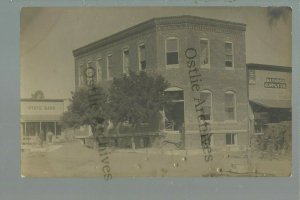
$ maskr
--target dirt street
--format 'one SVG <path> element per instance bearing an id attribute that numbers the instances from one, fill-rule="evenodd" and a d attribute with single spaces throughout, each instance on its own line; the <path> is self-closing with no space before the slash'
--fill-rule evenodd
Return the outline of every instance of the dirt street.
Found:
<path id="1" fill-rule="evenodd" d="M 124 177 L 190 177 L 213 176 L 288 176 L 290 171 L 290 163 L 285 159 L 260 159 L 255 155 L 250 161 L 237 153 L 228 154 L 224 153 L 213 154 L 214 158 L 212 162 L 205 162 L 200 152 L 202 150 L 192 152 L 176 150 L 154 149 L 138 149 L 135 151 L 129 149 L 125 150 L 120 150 L 108 149 L 109 153 L 109 164 L 113 178 Z M 104 164 L 101 162 L 101 158 L 96 150 L 90 149 L 76 142 L 62 144 L 59 148 L 49 152 L 34 152 L 24 151 L 21 155 L 21 172 L 23 176 L 28 177 L 103 177 L 103 173 L 102 168 Z M 236 173 L 246 167 L 247 173 Z M 233 172 L 235 168 L 237 172 Z"/>

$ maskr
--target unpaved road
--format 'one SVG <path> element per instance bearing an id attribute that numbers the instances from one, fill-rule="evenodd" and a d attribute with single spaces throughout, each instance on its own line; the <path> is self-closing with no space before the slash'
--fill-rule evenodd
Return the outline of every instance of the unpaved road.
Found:
<path id="1" fill-rule="evenodd" d="M 170 151 L 167 155 L 162 151 L 158 150 L 154 153 L 149 150 L 136 150 L 136 152 L 129 150 L 124 151 L 120 150 L 110 150 L 109 159 L 111 171 L 113 178 L 122 177 L 193 177 L 207 176 L 209 174 L 213 174 L 218 175 L 216 169 L 221 168 L 225 171 L 231 169 L 232 164 L 248 164 L 251 172 L 255 169 L 260 172 L 261 177 L 264 173 L 271 174 L 277 176 L 288 176 L 290 172 L 290 159 L 264 159 L 252 158 L 250 162 L 246 159 L 237 158 L 237 155 L 228 157 L 226 153 L 214 154 L 214 158 L 213 162 L 205 162 L 202 155 L 187 155 L 177 154 L 175 150 L 173 155 Z M 101 158 L 96 150 L 90 149 L 78 143 L 75 142 L 71 143 L 64 143 L 59 149 L 49 152 L 21 152 L 21 172 L 23 176 L 28 177 L 103 177 Z M 228 174 L 231 175 L 248 176 L 251 174 Z"/>

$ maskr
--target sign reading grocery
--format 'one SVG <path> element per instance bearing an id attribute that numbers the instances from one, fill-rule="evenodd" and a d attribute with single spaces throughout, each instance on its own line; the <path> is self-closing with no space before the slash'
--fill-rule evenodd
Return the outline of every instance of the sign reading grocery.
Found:
<path id="1" fill-rule="evenodd" d="M 266 80 L 265 84 L 264 82 L 264 87 L 267 88 L 285 89 L 286 89 L 286 84 L 285 79 L 279 78 L 271 78 L 267 77 Z"/>

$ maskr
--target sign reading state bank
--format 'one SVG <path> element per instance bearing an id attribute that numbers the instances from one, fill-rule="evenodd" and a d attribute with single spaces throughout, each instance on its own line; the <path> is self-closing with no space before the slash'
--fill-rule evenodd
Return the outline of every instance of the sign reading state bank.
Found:
<path id="1" fill-rule="evenodd" d="M 62 115 L 63 111 L 63 101 L 56 100 L 58 101 L 52 100 L 24 100 L 22 101 L 21 102 L 21 113 L 24 115 Z"/>
<path id="2" fill-rule="evenodd" d="M 265 84 L 264 82 L 264 87 L 267 88 L 271 88 L 286 89 L 286 86 L 285 79 L 281 78 L 271 78 L 267 77 L 266 80 Z"/>

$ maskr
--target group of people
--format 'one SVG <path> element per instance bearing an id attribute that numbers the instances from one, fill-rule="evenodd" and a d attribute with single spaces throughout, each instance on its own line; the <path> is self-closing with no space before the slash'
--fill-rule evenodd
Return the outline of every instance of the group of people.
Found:
<path id="1" fill-rule="evenodd" d="M 43 147 L 44 142 L 47 141 L 48 143 L 52 143 L 53 135 L 54 135 L 52 131 L 49 129 L 47 131 L 41 130 L 41 132 L 39 134 L 39 139 L 41 147 Z"/>

